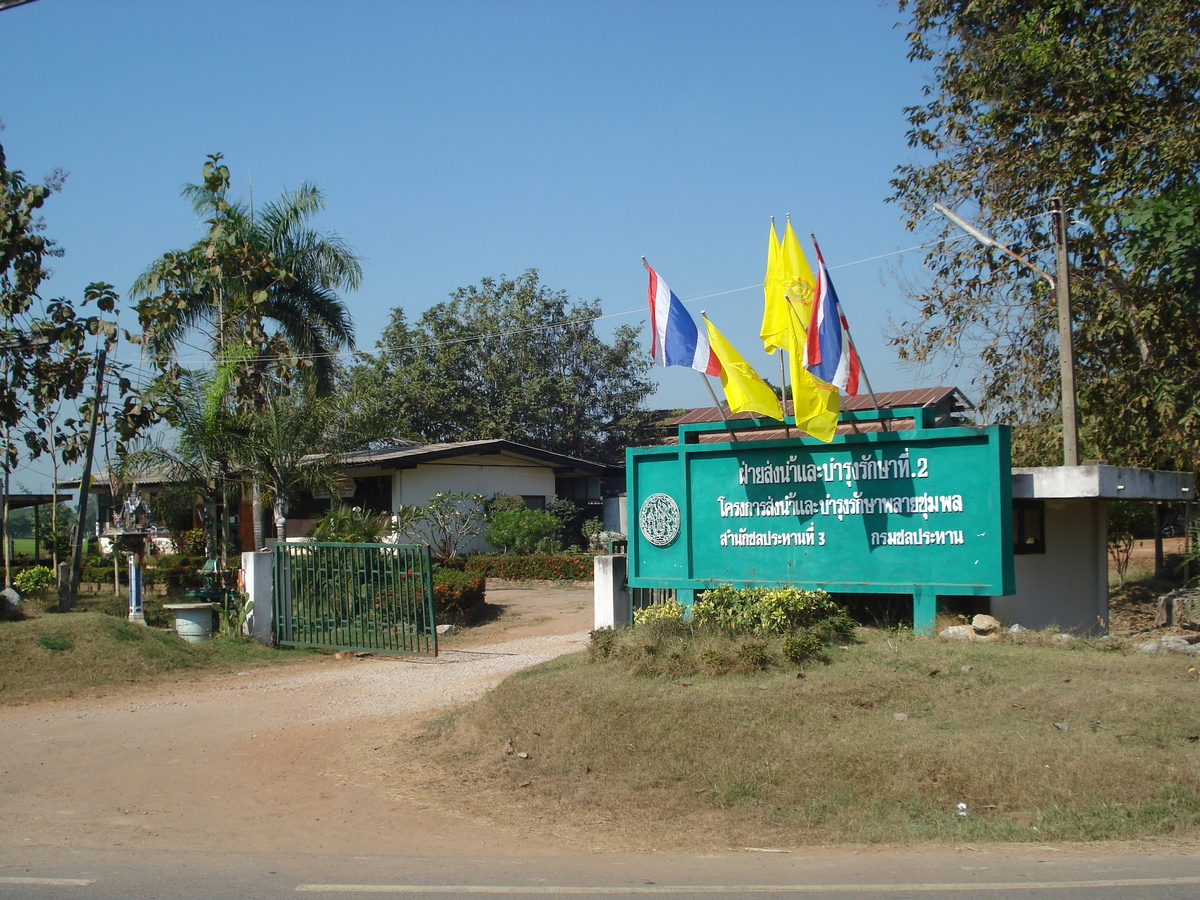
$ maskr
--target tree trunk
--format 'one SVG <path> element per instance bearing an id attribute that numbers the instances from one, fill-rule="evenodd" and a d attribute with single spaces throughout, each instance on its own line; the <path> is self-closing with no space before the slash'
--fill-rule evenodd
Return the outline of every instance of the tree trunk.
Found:
<path id="1" fill-rule="evenodd" d="M 286 516 L 287 504 L 277 491 L 274 503 L 274 521 L 276 529 L 276 536 L 278 541 L 285 542 L 287 537 L 286 530 L 287 521 Z"/>
<path id="2" fill-rule="evenodd" d="M 253 541 L 255 550 L 261 549 L 265 544 L 264 524 L 261 506 L 262 500 L 260 485 L 256 482 L 252 486 L 251 506 L 253 518 Z"/>

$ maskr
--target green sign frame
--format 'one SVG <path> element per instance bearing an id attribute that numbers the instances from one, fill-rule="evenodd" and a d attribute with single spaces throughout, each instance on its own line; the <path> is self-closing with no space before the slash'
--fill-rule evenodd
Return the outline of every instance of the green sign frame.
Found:
<path id="1" fill-rule="evenodd" d="M 686 603 L 693 592 L 728 582 L 737 585 L 792 585 L 838 593 L 901 593 L 914 595 L 914 625 L 932 628 L 937 595 L 1002 595 L 1014 593 L 1010 439 L 1008 426 L 933 426 L 931 410 L 912 408 L 841 414 L 843 422 L 861 423 L 913 419 L 912 429 L 867 431 L 837 436 L 828 444 L 809 437 L 698 443 L 699 434 L 781 426 L 772 420 L 743 420 L 680 426 L 679 445 L 628 449 L 629 583 L 631 587 L 670 587 L 682 592 Z"/>

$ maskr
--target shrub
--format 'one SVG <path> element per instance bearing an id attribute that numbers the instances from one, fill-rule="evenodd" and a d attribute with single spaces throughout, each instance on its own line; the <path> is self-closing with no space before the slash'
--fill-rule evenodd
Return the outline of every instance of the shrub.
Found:
<path id="1" fill-rule="evenodd" d="M 773 663 L 768 643 L 764 641 L 746 641 L 737 647 L 736 654 L 738 659 L 744 666 L 754 670 L 760 670 L 768 668 Z"/>
<path id="2" fill-rule="evenodd" d="M 54 585 L 54 575 L 49 567 L 39 565 L 28 568 L 16 575 L 14 581 L 19 591 L 23 594 L 35 596 L 39 595 Z"/>
<path id="3" fill-rule="evenodd" d="M 205 529 L 201 528 L 196 528 L 184 532 L 178 537 L 176 544 L 183 554 L 202 557 L 206 556 L 207 541 Z"/>
<path id="4" fill-rule="evenodd" d="M 590 641 L 589 648 L 591 658 L 607 658 L 612 654 L 617 642 L 617 634 L 614 629 L 606 627 L 594 630 L 589 634 Z"/>
<path id="5" fill-rule="evenodd" d="M 318 542 L 360 543 L 380 543 L 384 535 L 392 531 L 392 516 L 385 512 L 376 512 L 342 504 L 336 504 L 318 522 L 309 539 Z"/>
<path id="6" fill-rule="evenodd" d="M 81 580 L 87 582 L 106 584 L 112 583 L 114 571 L 111 561 L 107 565 L 93 566 L 87 566 L 82 569 Z M 128 565 L 123 563 L 117 566 L 117 576 L 120 583 L 125 584 L 128 580 Z"/>
<path id="7" fill-rule="evenodd" d="M 634 626 L 640 626 L 663 622 L 679 622 L 683 620 L 684 606 L 677 600 L 673 598 L 664 602 L 655 604 L 635 611 L 633 617 Z"/>
<path id="8" fill-rule="evenodd" d="M 518 580 L 591 580 L 593 573 L 593 558 L 589 555 L 567 555 L 535 554 L 524 556 L 493 554 L 477 554 L 467 558 L 465 569 L 480 576 Z"/>
<path id="9" fill-rule="evenodd" d="M 846 640 L 852 637 L 859 624 L 843 610 L 838 613 L 820 620 L 813 624 L 812 629 L 821 639 L 829 641 L 836 640 Z"/>
<path id="10" fill-rule="evenodd" d="M 783 638 L 781 651 L 785 659 L 796 665 L 800 665 L 807 661 L 821 657 L 823 645 L 820 638 L 814 632 L 807 629 L 800 629 L 787 635 Z"/>
<path id="11" fill-rule="evenodd" d="M 522 497 L 502 492 L 498 492 L 483 502 L 485 520 L 491 522 L 497 514 L 507 511 L 523 510 L 528 508 L 525 501 Z"/>
<path id="12" fill-rule="evenodd" d="M 529 509 L 506 509 L 494 513 L 484 534 L 485 539 L 494 546 L 516 554 L 549 553 L 558 549 L 558 543 L 552 535 L 561 527 L 560 521 L 546 511 Z"/>
<path id="13" fill-rule="evenodd" d="M 486 581 L 483 577 L 459 570 L 440 568 L 434 569 L 434 586 L 435 618 L 439 620 L 459 618 L 468 610 L 484 602 Z"/>
<path id="14" fill-rule="evenodd" d="M 828 593 L 821 591 L 808 591 L 790 587 L 772 588 L 735 588 L 730 585 L 721 585 L 698 596 L 693 605 L 693 617 L 697 625 L 722 627 L 737 632 L 784 634 L 799 628 L 813 626 L 816 622 L 844 613 Z"/>

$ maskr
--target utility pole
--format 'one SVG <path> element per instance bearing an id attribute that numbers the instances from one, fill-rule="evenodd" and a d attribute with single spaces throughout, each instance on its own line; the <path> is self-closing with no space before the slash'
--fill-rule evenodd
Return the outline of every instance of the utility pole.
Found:
<path id="1" fill-rule="evenodd" d="M 88 498 L 90 490 L 95 441 L 102 397 L 107 354 L 111 341 L 106 340 L 98 355 L 96 381 L 89 432 L 85 448 L 83 472 L 81 476 L 77 520 L 74 532 L 70 564 L 65 584 L 59 584 L 59 612 L 68 612 L 75 606 L 81 574 L 85 522 Z"/>
<path id="2" fill-rule="evenodd" d="M 1065 215 L 1058 196 L 1050 199 L 1057 254 L 1057 279 L 1049 274 L 992 237 L 976 228 L 940 203 L 932 204 L 935 210 L 949 219 L 986 247 L 993 247 L 1002 251 L 1046 280 L 1057 302 L 1059 323 L 1059 345 L 1061 405 L 1063 414 L 1063 466 L 1079 466 L 1078 451 L 1075 373 L 1068 277 L 1066 230 Z"/>
<path id="3" fill-rule="evenodd" d="M 1054 196 L 1049 202 L 1054 230 L 1056 253 L 1056 279 L 1055 292 L 1057 301 L 1059 332 L 1059 355 L 1063 428 L 1064 466 L 1079 466 L 1078 447 L 1078 419 L 1076 401 L 1075 374 L 1070 296 L 1066 219 L 1067 211 L 1062 208 L 1061 198 Z"/>

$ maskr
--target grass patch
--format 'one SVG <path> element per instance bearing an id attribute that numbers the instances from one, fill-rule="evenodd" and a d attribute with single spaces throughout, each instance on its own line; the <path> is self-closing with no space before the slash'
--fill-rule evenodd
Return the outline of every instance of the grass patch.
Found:
<path id="1" fill-rule="evenodd" d="M 224 671 L 312 657 L 309 652 L 271 649 L 245 637 L 219 637 L 199 645 L 188 644 L 174 634 L 96 612 L 73 612 L 0 623 L 0 705 L 15 705 L 88 693 L 102 687 L 174 676 L 194 671 Z"/>
<path id="2" fill-rule="evenodd" d="M 721 676 L 688 665 L 686 675 L 672 671 L 670 642 L 651 641 L 635 629 L 613 641 L 640 650 L 564 657 L 511 678 L 481 700 L 428 726 L 418 750 L 428 763 L 426 787 L 458 794 L 467 814 L 524 829 L 542 827 L 586 845 L 623 849 L 693 850 L 734 846 L 798 846 L 827 843 L 1134 840 L 1200 836 L 1200 699 L 1184 658 L 1113 651 L 1102 642 L 1055 646 L 1030 635 L 1023 643 L 950 644 L 900 633 L 860 630 L 857 643 L 826 647 L 826 663 L 807 662 L 802 676 L 784 659 L 760 669 L 757 648 L 739 655 L 715 644 L 687 650 L 689 658 L 722 657 Z M 967 803 L 967 817 L 956 816 L 957 803 Z"/>

